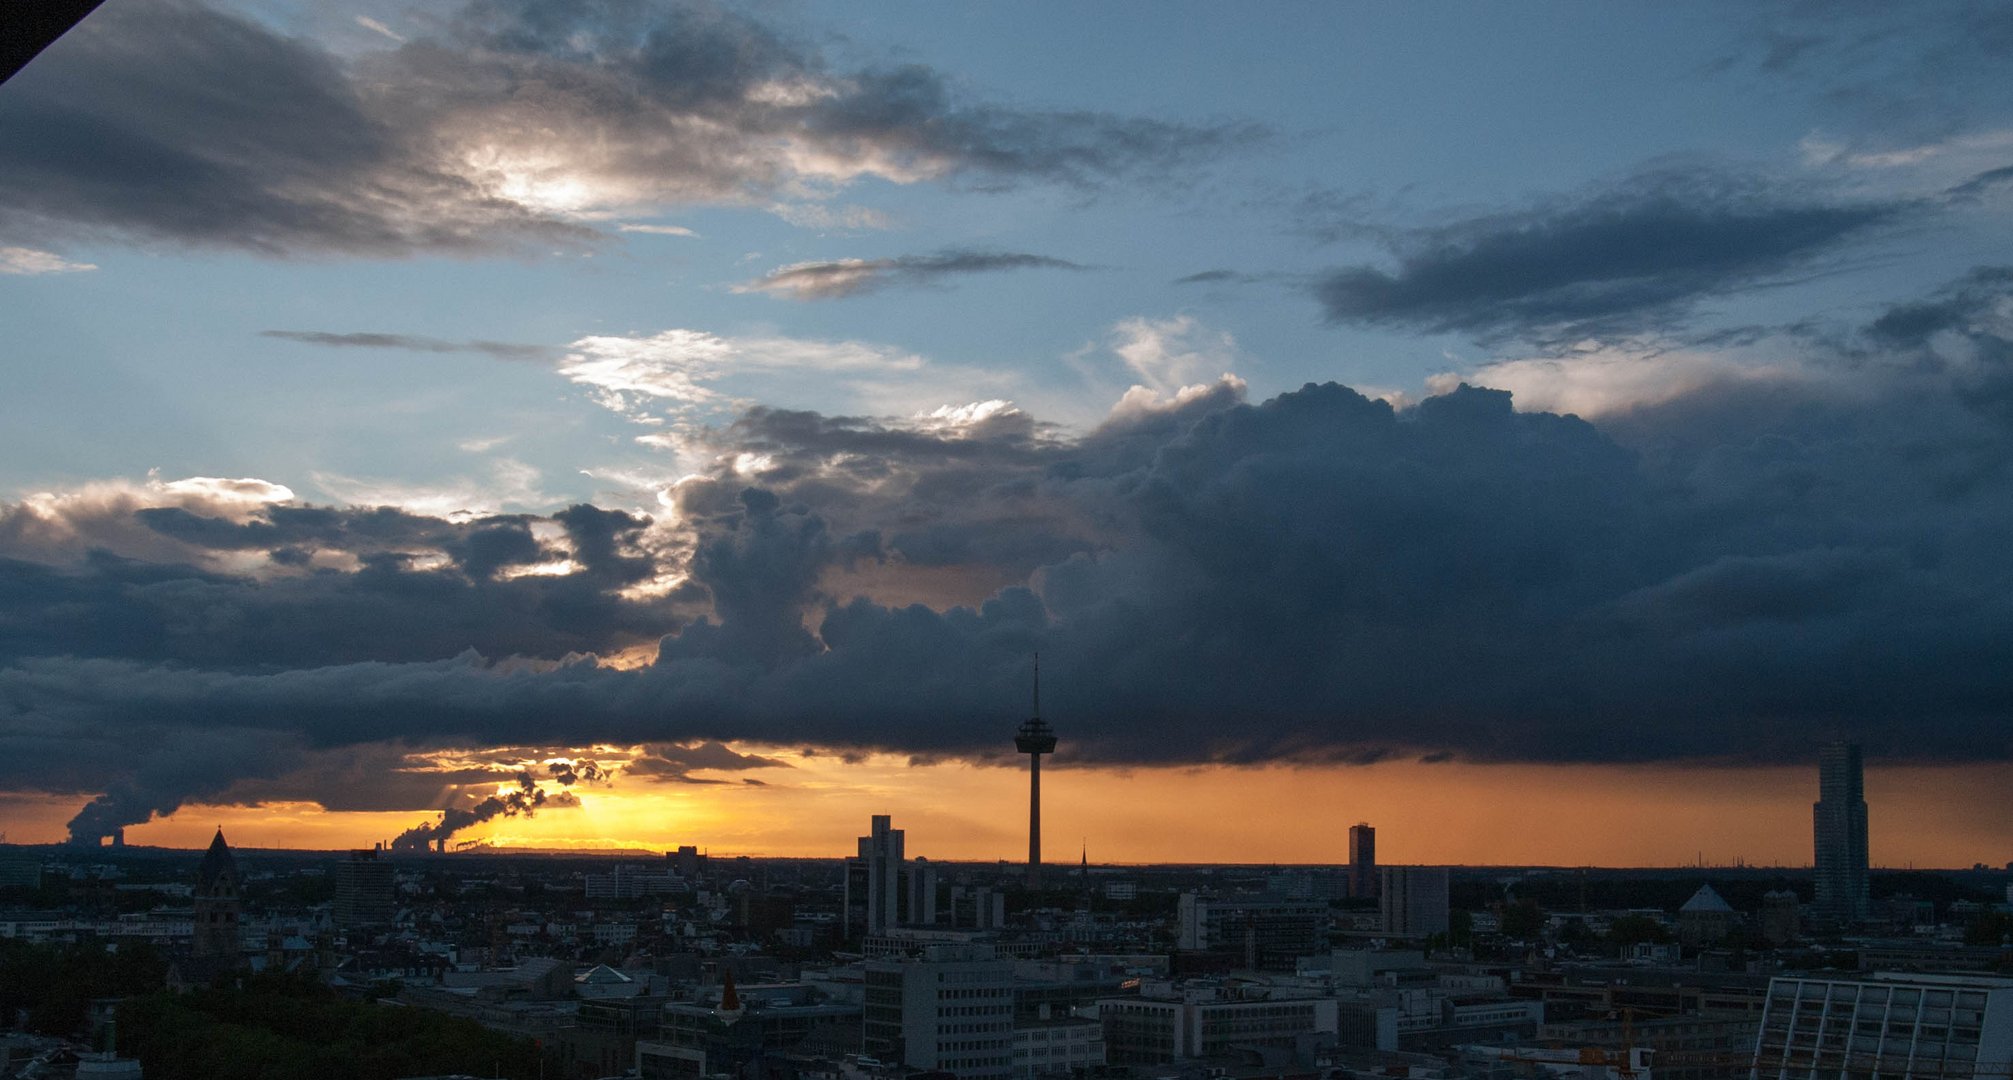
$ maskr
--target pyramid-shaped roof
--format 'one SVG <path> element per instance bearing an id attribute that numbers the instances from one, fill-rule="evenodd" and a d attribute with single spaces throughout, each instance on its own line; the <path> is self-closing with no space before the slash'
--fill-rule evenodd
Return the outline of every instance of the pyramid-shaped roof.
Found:
<path id="1" fill-rule="evenodd" d="M 199 881 L 205 886 L 213 884 L 227 873 L 235 878 L 236 872 L 234 856 L 219 827 L 199 867 Z"/>
<path id="2" fill-rule="evenodd" d="M 1679 909 L 1681 913 L 1706 914 L 1730 914 L 1734 911 L 1709 884 L 1705 884 Z"/>

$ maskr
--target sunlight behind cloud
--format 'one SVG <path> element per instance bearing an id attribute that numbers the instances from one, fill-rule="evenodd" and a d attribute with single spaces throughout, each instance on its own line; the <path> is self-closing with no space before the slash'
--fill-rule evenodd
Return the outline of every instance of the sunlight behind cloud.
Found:
<path id="1" fill-rule="evenodd" d="M 1746 364 L 1709 352 L 1646 352 L 1603 346 L 1560 357 L 1539 357 L 1491 362 L 1467 372 L 1431 375 L 1426 382 L 1429 393 L 1446 394 L 1462 382 L 1511 392 L 1519 411 L 1569 413 L 1590 419 L 1666 402 L 1715 384 L 1780 382 L 1808 378 L 1806 373 L 1785 365 Z"/>

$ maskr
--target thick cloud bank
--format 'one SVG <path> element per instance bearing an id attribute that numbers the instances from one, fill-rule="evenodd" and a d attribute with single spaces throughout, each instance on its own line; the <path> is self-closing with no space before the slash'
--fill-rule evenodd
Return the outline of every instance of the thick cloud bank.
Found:
<path id="1" fill-rule="evenodd" d="M 635 776 L 704 783 L 691 770 L 774 767 L 718 741 L 974 756 L 1001 755 L 1025 705 L 1029 654 L 1042 651 L 1048 703 L 1074 760 L 1110 762 L 1371 761 L 1396 754 L 1502 761 L 1782 760 L 1844 733 L 1891 757 L 1954 761 L 2012 757 L 2013 427 L 2009 427 L 2004 273 L 1987 269 L 1873 323 L 1839 353 L 1834 377 L 1715 383 L 1592 423 L 1513 409 L 1508 393 L 1465 387 L 1401 410 L 1330 383 L 1248 405 L 1234 382 L 1128 405 L 1089 435 L 1064 439 L 1015 409 L 991 409 L 963 424 L 896 423 L 755 408 L 713 435 L 723 465 L 671 488 L 658 518 L 581 505 L 554 514 L 443 520 L 392 509 L 312 507 L 259 480 L 113 486 L 39 496 L 0 511 L 0 788 L 100 794 L 75 827 L 86 838 L 198 799 L 324 798 L 315 767 L 453 748 L 633 746 Z M 373 801 L 355 784 L 337 800 L 426 808 L 424 778 L 402 775 Z"/>

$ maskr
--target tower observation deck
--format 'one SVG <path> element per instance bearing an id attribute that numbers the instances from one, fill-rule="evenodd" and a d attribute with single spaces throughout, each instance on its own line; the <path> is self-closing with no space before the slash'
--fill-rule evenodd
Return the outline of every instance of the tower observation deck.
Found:
<path id="1" fill-rule="evenodd" d="M 1041 815 L 1040 764 L 1042 756 L 1053 752 L 1057 744 L 1057 737 L 1052 727 L 1041 719 L 1039 701 L 1039 657 L 1037 653 L 1034 664 L 1033 716 L 1018 729 L 1015 738 L 1016 750 L 1030 757 L 1030 817 L 1027 883 L 1030 890 L 1040 888 L 1041 847 Z"/>

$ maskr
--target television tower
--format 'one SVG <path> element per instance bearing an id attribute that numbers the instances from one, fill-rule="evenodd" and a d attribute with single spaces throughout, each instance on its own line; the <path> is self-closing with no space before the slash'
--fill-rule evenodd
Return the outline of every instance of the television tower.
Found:
<path id="1" fill-rule="evenodd" d="M 1041 719 L 1039 705 L 1039 653 L 1034 657 L 1034 715 L 1018 729 L 1015 739 L 1017 751 L 1030 756 L 1030 818 L 1027 884 L 1030 891 L 1040 888 L 1041 834 L 1040 762 L 1042 755 L 1054 752 L 1058 740 L 1052 728 Z"/>

